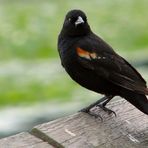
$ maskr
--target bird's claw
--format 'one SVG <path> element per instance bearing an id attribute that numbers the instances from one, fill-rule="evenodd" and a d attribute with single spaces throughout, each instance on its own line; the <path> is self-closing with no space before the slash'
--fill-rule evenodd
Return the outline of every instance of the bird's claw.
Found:
<path id="1" fill-rule="evenodd" d="M 116 117 L 117 116 L 115 112 L 115 111 L 112 110 L 107 108 L 108 107 L 103 106 L 103 104 L 98 104 L 97 106 L 104 110 L 106 113 L 107 111 L 109 115 L 112 114 L 116 115 L 114 116 Z"/>
<path id="2" fill-rule="evenodd" d="M 100 118 L 102 122 L 103 120 L 103 118 L 98 114 L 96 114 L 92 112 L 88 109 L 86 108 L 81 109 L 79 112 L 83 112 L 86 113 L 95 118 Z"/>

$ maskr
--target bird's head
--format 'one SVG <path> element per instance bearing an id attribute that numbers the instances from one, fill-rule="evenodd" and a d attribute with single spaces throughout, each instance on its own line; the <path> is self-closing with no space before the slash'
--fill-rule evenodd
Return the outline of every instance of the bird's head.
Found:
<path id="1" fill-rule="evenodd" d="M 68 36 L 80 36 L 88 34 L 90 32 L 90 28 L 87 22 L 87 18 L 84 12 L 80 10 L 72 10 L 68 12 L 65 18 L 62 30 L 63 33 Z"/>

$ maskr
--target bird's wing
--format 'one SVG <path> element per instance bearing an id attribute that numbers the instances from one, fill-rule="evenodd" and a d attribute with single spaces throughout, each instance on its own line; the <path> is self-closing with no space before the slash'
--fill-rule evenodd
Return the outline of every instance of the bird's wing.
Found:
<path id="1" fill-rule="evenodd" d="M 100 50 L 96 49 L 90 50 L 90 47 L 84 47 L 84 48 L 80 46 L 76 48 L 76 51 L 79 63 L 85 68 L 91 69 L 93 72 L 97 73 L 97 75 L 121 87 L 125 88 L 129 90 L 134 91 L 141 94 L 148 94 L 148 91 L 146 87 L 146 83 L 145 81 L 139 73 L 125 60 L 114 52 L 110 52 L 109 50 L 109 54 L 107 51 L 101 52 L 99 53 L 98 51 Z"/>

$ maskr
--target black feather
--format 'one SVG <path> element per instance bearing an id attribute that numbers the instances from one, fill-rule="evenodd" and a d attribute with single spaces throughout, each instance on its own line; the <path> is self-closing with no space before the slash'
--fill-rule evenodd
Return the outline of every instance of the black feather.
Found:
<path id="1" fill-rule="evenodd" d="M 89 25 L 87 21 L 86 15 L 80 10 L 72 10 L 66 15 L 64 23 L 58 39 L 58 49 L 60 56 L 62 64 L 65 69 L 72 79 L 78 83 L 82 86 L 90 90 L 109 96 L 114 96 L 118 95 L 123 97 L 140 110 L 148 115 L 148 101 L 145 95 L 148 95 L 148 89 L 146 85 L 146 82 L 137 70 L 123 58 L 116 53 L 110 45 L 109 45 L 103 40 L 92 32 Z M 77 26 L 74 25 L 74 21 L 80 15 L 84 21 L 84 23 Z M 77 48 L 82 49 L 82 53 L 78 53 Z M 71 18 L 73 21 L 69 21 L 69 18 Z"/>

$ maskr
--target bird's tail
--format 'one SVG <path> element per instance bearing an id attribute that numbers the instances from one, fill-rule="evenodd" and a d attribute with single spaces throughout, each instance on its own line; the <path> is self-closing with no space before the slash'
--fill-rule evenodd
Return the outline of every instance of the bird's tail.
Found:
<path id="1" fill-rule="evenodd" d="M 141 94 L 133 93 L 135 92 L 133 92 L 128 93 L 130 92 L 126 93 L 126 97 L 125 95 L 125 93 L 123 97 L 129 102 L 137 108 L 144 113 L 148 115 L 148 100 L 146 96 Z"/>

